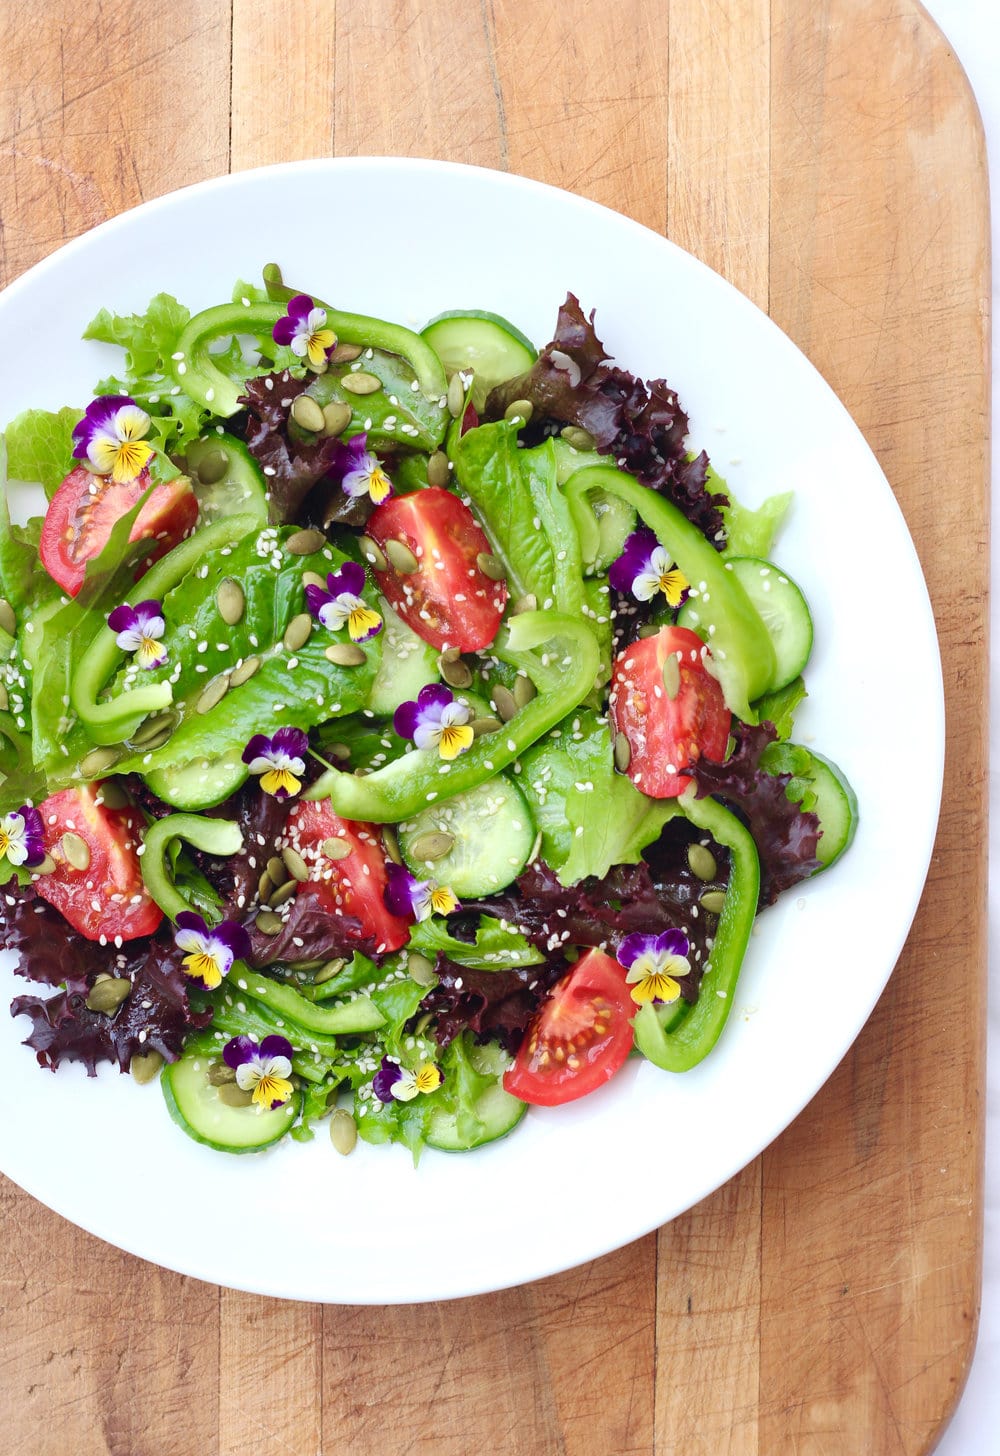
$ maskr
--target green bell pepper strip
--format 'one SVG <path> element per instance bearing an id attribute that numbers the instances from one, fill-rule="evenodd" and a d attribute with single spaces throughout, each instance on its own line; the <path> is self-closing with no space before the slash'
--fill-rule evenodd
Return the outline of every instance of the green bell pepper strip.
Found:
<path id="1" fill-rule="evenodd" d="M 695 799 L 693 785 L 680 796 L 679 804 L 690 821 L 730 851 L 730 875 L 715 937 L 695 1005 L 679 1020 L 674 1005 L 658 1009 L 649 1004 L 642 1006 L 633 1022 L 636 1046 L 653 1064 L 676 1073 L 692 1069 L 712 1050 L 722 1032 L 732 1006 L 733 996 L 756 916 L 760 884 L 760 865 L 754 838 L 735 815 L 711 797 Z"/>
<path id="2" fill-rule="evenodd" d="M 70 692 L 72 704 L 93 742 L 99 745 L 117 744 L 129 738 L 146 716 L 168 707 L 174 699 L 172 687 L 167 679 L 136 688 L 104 702 L 98 702 L 98 696 L 124 654 L 117 645 L 116 634 L 106 626 L 100 629 L 84 653 L 73 673 Z M 230 517 L 194 533 L 152 566 L 125 599 L 128 604 L 151 599 L 160 600 L 196 566 L 208 552 L 230 545 L 261 525 L 256 516 L 247 514 Z"/>
<path id="3" fill-rule="evenodd" d="M 323 1006 L 306 999 L 289 984 L 276 981 L 250 969 L 243 962 L 236 962 L 231 969 L 227 983 L 229 987 L 246 993 L 262 1003 L 278 1016 L 293 1022 L 304 1030 L 325 1035 L 353 1035 L 374 1030 L 381 1026 L 385 1019 L 374 1003 L 368 997 L 360 996 L 337 1007 Z"/>
<path id="4" fill-rule="evenodd" d="M 234 381 L 214 364 L 208 347 L 214 340 L 233 335 L 270 336 L 274 326 L 286 312 L 283 302 L 217 305 L 193 316 L 179 337 L 171 367 L 175 381 L 190 397 L 217 417 L 229 417 L 237 412 L 246 383 Z M 437 398 L 447 393 L 447 376 L 435 351 L 413 331 L 383 320 L 327 308 L 327 324 L 340 342 L 374 348 L 403 357 L 412 367 L 422 391 L 429 397 Z"/>
<path id="5" fill-rule="evenodd" d="M 774 650 L 768 629 L 734 574 L 726 569 L 723 559 L 701 532 L 672 502 L 620 471 L 591 466 L 573 475 L 564 487 L 586 558 L 593 550 L 596 524 L 586 498 L 589 491 L 598 488 L 629 503 L 673 558 L 679 569 L 710 607 L 704 617 L 712 622 L 711 661 L 731 713 L 753 725 L 758 719 L 750 703 L 770 689 L 777 671 Z"/>
<path id="6" fill-rule="evenodd" d="M 376 823 L 399 822 L 436 801 L 444 801 L 481 784 L 498 773 L 571 712 L 590 692 L 601 662 L 595 635 L 584 622 L 553 612 L 525 612 L 506 622 L 493 649 L 499 656 L 524 654 L 542 644 L 558 638 L 560 662 L 568 656 L 571 660 L 560 666 L 560 677 L 552 686 L 539 684 L 539 693 L 496 733 L 477 738 L 469 748 L 446 767 L 433 750 L 413 750 L 361 778 L 332 769 L 320 777 L 302 797 L 313 800 L 328 799 L 337 814 L 346 819 Z"/>
<path id="7" fill-rule="evenodd" d="M 236 822 L 191 814 L 173 814 L 151 823 L 144 834 L 141 865 L 144 884 L 149 894 L 166 915 L 176 921 L 178 914 L 191 911 L 192 907 L 174 885 L 167 864 L 168 849 L 173 840 L 180 839 L 209 854 L 225 857 L 236 855 L 243 849 L 243 836 Z"/>

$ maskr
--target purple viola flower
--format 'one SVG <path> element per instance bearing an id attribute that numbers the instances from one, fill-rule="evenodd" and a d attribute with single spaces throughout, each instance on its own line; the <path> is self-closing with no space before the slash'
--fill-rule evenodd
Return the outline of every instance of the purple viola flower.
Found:
<path id="1" fill-rule="evenodd" d="M 659 935 L 636 933 L 626 936 L 618 949 L 617 960 L 627 971 L 626 981 L 631 987 L 631 998 L 640 1005 L 652 1002 L 670 1003 L 677 1000 L 681 993 L 679 981 L 691 972 L 691 964 L 688 958 L 690 946 L 687 935 L 679 929 L 669 929 Z"/>
<path id="2" fill-rule="evenodd" d="M 184 911 L 177 916 L 174 940 L 177 947 L 185 953 L 181 966 L 186 974 L 201 981 L 207 989 L 213 989 L 219 985 L 236 960 L 245 959 L 251 953 L 248 932 L 236 922 L 225 920 L 215 927 L 209 927 L 203 917 L 192 911 Z"/>
<path id="3" fill-rule="evenodd" d="M 469 725 L 470 711 L 466 704 L 456 701 L 452 692 L 442 684 L 430 684 L 421 689 L 417 699 L 404 701 L 396 710 L 393 721 L 394 730 L 400 737 L 411 738 L 417 748 L 436 748 L 443 759 L 452 760 L 471 746 L 474 740 L 474 731 Z"/>
<path id="4" fill-rule="evenodd" d="M 149 415 L 128 396 L 103 396 L 94 400 L 87 408 L 84 416 L 73 429 L 73 457 L 82 460 L 96 473 L 109 476 L 117 483 L 131 482 L 139 475 L 153 454 L 153 448 L 145 441 L 151 422 Z"/>
<path id="5" fill-rule="evenodd" d="M 377 456 L 368 450 L 366 432 L 354 436 L 339 448 L 331 473 L 339 476 L 344 493 L 353 498 L 368 494 L 375 505 L 379 504 L 392 494 L 393 486 Z"/>
<path id="6" fill-rule="evenodd" d="M 311 367 L 318 369 L 323 367 L 336 346 L 336 336 L 327 326 L 327 314 L 325 309 L 314 305 L 312 298 L 301 293 L 289 300 L 286 313 L 275 324 L 272 331 L 273 340 L 281 345 L 289 346 L 298 357 L 306 359 Z"/>
<path id="7" fill-rule="evenodd" d="M 279 728 L 271 737 L 257 733 L 249 741 L 242 755 L 243 761 L 248 764 L 251 773 L 259 775 L 262 789 L 280 801 L 300 791 L 305 765 L 304 756 L 308 749 L 308 737 L 302 730 L 292 727 Z"/>
<path id="8" fill-rule="evenodd" d="M 424 1063 L 414 1071 L 406 1068 L 384 1055 L 379 1071 L 375 1075 L 372 1085 L 374 1094 L 381 1103 L 388 1103 L 392 1101 L 411 1101 L 419 1094 L 432 1092 L 442 1085 L 443 1076 L 439 1068 L 433 1063 Z"/>
<path id="9" fill-rule="evenodd" d="M 166 662 L 168 655 L 160 640 L 165 632 L 165 623 L 162 613 L 162 603 L 156 600 L 147 600 L 139 603 L 134 607 L 124 604 L 116 607 L 107 618 L 109 628 L 116 633 L 117 646 L 124 651 L 134 653 L 138 666 L 145 669 L 157 668 Z"/>
<path id="10" fill-rule="evenodd" d="M 380 614 L 365 603 L 360 595 L 366 580 L 365 568 L 353 562 L 347 562 L 336 572 L 328 574 L 326 589 L 310 583 L 305 588 L 307 605 L 323 626 L 332 631 L 341 630 L 346 624 L 350 636 L 355 642 L 365 641 L 381 631 L 383 623 Z"/>
<path id="11" fill-rule="evenodd" d="M 0 820 L 0 860 L 5 859 L 14 867 L 24 866 L 30 868 L 40 863 L 45 857 L 42 820 L 38 810 L 29 805 L 23 805 L 18 809 L 4 814 Z"/>
<path id="12" fill-rule="evenodd" d="M 609 568 L 609 583 L 614 589 L 634 596 L 637 600 L 645 602 L 653 599 L 661 591 L 672 609 L 680 606 L 688 595 L 689 584 L 652 531 L 644 527 L 628 535 L 622 555 Z"/>
<path id="13" fill-rule="evenodd" d="M 273 1034 L 264 1037 L 259 1043 L 250 1035 L 241 1035 L 229 1040 L 223 1048 L 223 1058 L 227 1066 L 235 1071 L 237 1084 L 243 1091 L 252 1093 L 253 1100 L 261 1109 L 274 1110 L 288 1102 L 294 1090 L 291 1080 L 293 1047 L 282 1035 Z"/>
<path id="14" fill-rule="evenodd" d="M 432 880 L 419 880 L 404 867 L 389 861 L 386 866 L 387 883 L 384 893 L 384 901 L 391 914 L 406 919 L 413 917 L 419 922 L 426 920 L 433 914 L 447 915 L 460 908 L 460 903 L 451 889 Z"/>

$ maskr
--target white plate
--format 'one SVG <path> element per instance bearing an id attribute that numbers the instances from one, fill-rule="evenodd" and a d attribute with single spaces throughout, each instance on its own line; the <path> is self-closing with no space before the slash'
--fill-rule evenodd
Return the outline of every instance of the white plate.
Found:
<path id="1" fill-rule="evenodd" d="M 418 326 L 445 308 L 476 307 L 503 313 L 540 344 L 548 339 L 567 289 L 596 311 L 597 331 L 619 363 L 644 377 L 666 376 L 691 414 L 691 435 L 746 504 L 791 487 L 797 499 L 775 555 L 808 592 L 817 638 L 797 734 L 843 766 L 858 792 L 862 821 L 852 851 L 828 873 L 789 895 L 761 917 L 722 1043 L 696 1071 L 674 1077 L 636 1059 L 600 1093 L 561 1109 L 531 1111 L 512 1138 L 464 1156 L 427 1152 L 416 1171 L 405 1149 L 362 1146 L 347 1160 L 332 1153 L 324 1129 L 311 1145 L 288 1143 L 257 1157 L 230 1158 L 193 1144 L 171 1123 L 156 1086 L 139 1087 L 107 1066 L 91 1081 L 76 1064 L 51 1075 L 21 1043 L 29 1024 L 0 1015 L 0 1167 L 27 1191 L 81 1227 L 139 1256 L 208 1281 L 278 1296 L 339 1303 L 402 1303 L 487 1292 L 566 1269 L 629 1242 L 691 1207 L 754 1158 L 797 1115 L 831 1073 L 867 1019 L 898 957 L 922 891 L 936 827 L 943 762 L 943 695 L 934 624 L 918 561 L 890 488 L 856 426 L 815 369 L 760 311 L 710 270 L 654 233 L 588 201 L 517 177 L 437 162 L 352 158 L 301 163 L 231 176 L 148 203 L 64 247 L 0 295 L 0 397 L 5 421 L 27 406 L 83 405 L 117 353 L 78 338 L 98 306 L 140 311 L 154 292 L 171 291 L 194 310 L 227 299 L 234 282 L 276 259 L 294 284 L 349 308 Z M 28 986 L 0 971 L 0 991 L 8 998 Z"/>

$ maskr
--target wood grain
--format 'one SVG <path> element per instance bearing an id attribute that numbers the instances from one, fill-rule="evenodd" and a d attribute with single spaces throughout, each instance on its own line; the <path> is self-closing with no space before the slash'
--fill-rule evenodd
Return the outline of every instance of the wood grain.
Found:
<path id="1" fill-rule="evenodd" d="M 327 153 L 427 155 L 510 169 L 584 193 L 672 236 L 764 306 L 825 374 L 861 425 L 898 495 L 921 556 L 940 625 L 949 712 L 947 797 L 927 893 L 904 956 L 873 1018 L 835 1076 L 793 1126 L 740 1177 L 662 1231 L 591 1265 L 518 1290 L 451 1304 L 381 1310 L 302 1306 L 216 1289 L 134 1260 L 82 1233 L 0 1180 L 0 1285 L 6 1317 L 0 1380 L 11 1452 L 128 1456 L 417 1452 L 446 1456 L 482 1449 L 526 1456 L 857 1456 L 916 1456 L 931 1449 L 963 1379 L 976 1319 L 981 1206 L 985 860 L 984 846 L 988 268 L 983 140 L 963 76 L 916 0 L 623 1 L 599 9 L 580 0 L 529 11 L 510 0 L 456 7 L 441 0 L 337 0 L 322 7 L 267 0 L 106 1 L 95 14 L 62 0 L 34 7 L 12 0 L 0 12 L 0 283 L 9 281 L 68 238 L 140 200 L 227 170 Z"/>

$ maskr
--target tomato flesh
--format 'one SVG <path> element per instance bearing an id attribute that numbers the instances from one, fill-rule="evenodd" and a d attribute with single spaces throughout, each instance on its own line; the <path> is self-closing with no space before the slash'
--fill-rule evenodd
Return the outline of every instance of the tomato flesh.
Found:
<path id="1" fill-rule="evenodd" d="M 705 665 L 707 649 L 696 634 L 684 628 L 669 625 L 653 636 L 640 639 L 618 654 L 614 664 L 609 701 L 609 714 L 613 735 L 623 734 L 631 750 L 626 772 L 633 783 L 651 798 L 667 798 L 679 796 L 692 780 L 683 770 L 703 757 L 717 763 L 724 760 L 729 737 L 731 717 L 719 683 Z"/>
<path id="2" fill-rule="evenodd" d="M 327 802 L 299 800 L 289 816 L 280 844 L 299 852 L 309 869 L 310 877 L 306 885 L 332 909 L 359 921 L 358 940 L 374 940 L 377 954 L 398 950 L 409 941 L 410 926 L 407 921 L 390 913 L 383 900 L 388 878 L 380 833 L 373 825 L 340 819 Z M 344 840 L 349 852 L 339 859 L 332 858 L 323 851 L 323 844 L 330 838 Z"/>
<path id="3" fill-rule="evenodd" d="M 145 822 L 141 813 L 135 808 L 111 809 L 101 801 L 100 785 L 92 783 L 56 793 L 37 806 L 43 822 L 45 850 L 57 866 L 51 873 L 39 875 L 33 884 L 37 893 L 55 907 L 80 934 L 89 940 L 126 941 L 154 933 L 164 916 L 144 887 L 138 851 Z M 90 862 L 82 870 L 69 861 L 62 840 L 70 832 L 86 842 Z"/>
<path id="4" fill-rule="evenodd" d="M 504 1090 L 532 1105 L 554 1106 L 582 1097 L 609 1081 L 625 1062 L 633 1046 L 631 1019 L 636 1009 L 630 997 L 622 965 L 596 948 L 583 954 L 566 977 L 559 981 L 529 1026 L 512 1066 L 503 1076 Z"/>
<path id="5" fill-rule="evenodd" d="M 151 484 L 148 469 L 144 469 L 132 482 L 116 483 L 81 466 L 71 470 L 50 501 L 41 532 L 40 557 L 47 572 L 70 596 L 76 596 L 83 584 L 87 563 L 102 552 L 116 522 L 136 505 Z M 137 515 L 130 534 L 130 541 L 148 539 L 155 544 L 148 558 L 142 562 L 137 576 L 184 538 L 196 524 L 198 508 L 190 480 L 180 476 L 156 486 Z"/>
<path id="6" fill-rule="evenodd" d="M 376 582 L 397 614 L 416 634 L 439 650 L 454 646 L 465 652 L 488 647 L 496 637 L 507 598 L 506 582 L 492 580 L 479 568 L 477 557 L 492 554 L 490 543 L 469 508 L 456 496 L 442 487 L 428 487 L 407 495 L 394 497 L 377 507 L 368 521 L 367 535 L 383 549 L 390 540 L 401 541 L 418 560 L 417 570 L 402 574 L 392 564 L 376 574 Z"/>

